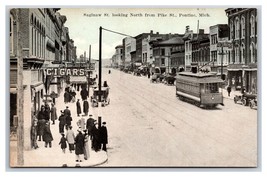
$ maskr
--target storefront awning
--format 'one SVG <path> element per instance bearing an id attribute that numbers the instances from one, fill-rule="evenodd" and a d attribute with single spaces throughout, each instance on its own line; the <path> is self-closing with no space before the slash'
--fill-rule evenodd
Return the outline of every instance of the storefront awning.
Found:
<path id="1" fill-rule="evenodd" d="M 233 68 L 229 69 L 226 70 L 230 71 L 242 71 L 242 69 L 238 68 Z"/>
<path id="2" fill-rule="evenodd" d="M 245 71 L 257 71 L 257 68 L 247 68 L 245 69 L 243 70 Z"/>

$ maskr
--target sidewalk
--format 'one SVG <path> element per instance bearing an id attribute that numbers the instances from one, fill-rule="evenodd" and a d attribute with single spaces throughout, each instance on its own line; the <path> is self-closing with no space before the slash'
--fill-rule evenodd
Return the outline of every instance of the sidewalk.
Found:
<path id="1" fill-rule="evenodd" d="M 222 91 L 223 97 L 228 99 L 232 99 L 233 100 L 235 96 L 235 95 L 239 95 L 242 93 L 239 91 L 234 91 L 232 90 L 230 94 L 230 98 L 228 95 L 228 93 L 225 87 L 224 89 L 223 87 Z"/>
<path id="2" fill-rule="evenodd" d="M 65 153 L 63 153 L 61 149 L 59 144 L 61 136 L 59 132 L 59 122 L 60 121 L 56 120 L 54 125 L 51 124 L 50 126 L 53 137 L 52 146 L 51 148 L 44 148 L 44 141 L 37 141 L 39 148 L 35 149 L 32 149 L 28 151 L 24 151 L 24 167 L 61 167 L 65 166 L 70 167 L 74 167 L 78 166 L 83 167 L 93 167 L 104 163 L 108 160 L 106 151 L 100 151 L 96 152 L 90 149 L 89 148 L 89 152 L 90 156 L 88 160 L 84 160 L 81 155 L 82 162 L 76 162 L 76 156 L 74 150 L 71 154 L 68 149 L 68 145 Z M 59 118 L 60 114 L 60 110 L 64 110 L 68 106 L 71 111 L 72 119 L 72 124 L 75 135 L 77 135 L 77 130 L 78 128 L 76 123 L 78 119 L 76 112 L 76 102 L 72 103 L 64 104 L 64 92 L 62 92 L 57 100 L 55 105 L 57 109 L 57 114 Z M 94 111 L 89 102 L 89 113 L 92 114 L 94 119 L 97 119 L 97 112 L 92 112 Z M 76 90 L 76 100 L 80 98 L 81 105 L 81 109 L 83 105 L 80 97 L 80 93 Z M 89 141 L 89 147 L 91 147 L 91 141 Z M 87 121 L 88 116 L 85 117 Z M 90 94 L 91 96 L 91 91 Z"/>

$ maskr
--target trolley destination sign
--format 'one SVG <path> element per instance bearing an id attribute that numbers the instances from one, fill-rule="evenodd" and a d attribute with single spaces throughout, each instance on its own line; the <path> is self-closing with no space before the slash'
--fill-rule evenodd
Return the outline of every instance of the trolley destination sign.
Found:
<path id="1" fill-rule="evenodd" d="M 85 76 L 87 71 L 85 68 L 78 68 L 68 67 L 66 68 L 46 68 L 44 71 L 46 75 L 51 76 L 49 75 L 58 76 Z"/>

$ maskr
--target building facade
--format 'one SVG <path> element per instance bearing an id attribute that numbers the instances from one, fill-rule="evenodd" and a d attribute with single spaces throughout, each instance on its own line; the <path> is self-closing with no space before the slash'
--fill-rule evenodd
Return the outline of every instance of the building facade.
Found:
<path id="1" fill-rule="evenodd" d="M 224 80 L 226 75 L 227 77 L 227 69 L 229 58 L 229 46 L 231 49 L 231 45 L 228 45 L 229 29 L 228 24 L 216 24 L 218 25 L 211 26 L 210 29 L 210 55 L 211 67 L 211 71 L 216 72 L 217 72 L 219 76 L 220 74 Z"/>
<path id="2" fill-rule="evenodd" d="M 61 35 L 63 34 L 62 30 L 64 22 L 64 18 L 62 18 L 58 12 L 56 12 L 60 9 L 33 8 L 23 8 L 21 9 L 10 9 L 10 73 L 10 123 L 11 129 L 16 126 L 16 118 L 18 115 L 18 110 L 23 106 L 24 134 L 24 149 L 28 150 L 32 147 L 30 139 L 30 131 L 34 114 L 37 115 L 41 107 L 45 101 L 56 101 L 54 100 L 48 99 L 48 95 L 53 92 L 58 93 L 58 84 L 60 84 L 59 80 L 51 77 L 50 78 L 46 76 L 44 71 L 46 67 L 58 67 L 58 65 L 52 62 L 61 61 L 65 51 L 64 51 L 63 47 L 64 40 Z M 17 103 L 18 63 L 18 59 L 23 60 L 23 73 L 21 77 L 23 77 L 23 105 L 19 105 Z"/>
<path id="3" fill-rule="evenodd" d="M 133 59 L 131 57 L 131 52 L 136 51 L 136 39 L 131 37 L 127 37 L 123 39 L 124 43 L 123 41 L 124 46 L 123 44 L 124 51 L 123 55 L 125 59 L 124 60 L 125 65 L 124 66 L 126 67 L 131 66 L 132 62 L 133 64 Z"/>
<path id="4" fill-rule="evenodd" d="M 228 24 L 230 28 L 229 42 L 233 44 L 233 48 L 229 52 L 228 80 L 228 84 L 233 88 L 237 90 L 243 90 L 243 89 L 247 92 L 253 93 L 257 93 L 257 9 L 253 8 L 229 8 L 225 10 L 228 17 Z"/>
<path id="5" fill-rule="evenodd" d="M 205 71 L 209 72 L 210 71 L 209 67 L 210 63 L 210 43 L 209 34 L 205 34 L 203 29 L 200 29 L 199 32 L 196 37 L 193 38 L 190 42 L 192 46 L 192 64 L 196 66 L 197 66 L 197 71 Z"/>

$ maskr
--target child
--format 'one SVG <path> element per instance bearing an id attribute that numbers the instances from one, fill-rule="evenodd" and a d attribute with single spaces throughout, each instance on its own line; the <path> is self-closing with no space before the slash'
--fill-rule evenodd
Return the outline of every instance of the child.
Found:
<path id="1" fill-rule="evenodd" d="M 61 143 L 61 148 L 63 152 L 64 154 L 65 152 L 65 150 L 67 146 L 67 142 L 66 144 L 67 138 L 66 140 L 65 136 L 63 132 L 62 135 L 61 139 L 59 143 L 59 146 Z"/>

